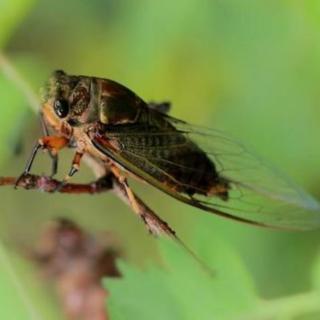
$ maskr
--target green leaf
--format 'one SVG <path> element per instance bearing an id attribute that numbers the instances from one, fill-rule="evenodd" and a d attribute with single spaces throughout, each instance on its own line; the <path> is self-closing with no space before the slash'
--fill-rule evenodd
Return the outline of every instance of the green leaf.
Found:
<path id="1" fill-rule="evenodd" d="M 166 267 L 152 266 L 144 271 L 124 263 L 119 264 L 124 278 L 118 280 L 106 280 L 105 285 L 111 293 L 108 299 L 108 307 L 112 319 L 153 319 L 157 320 L 168 319 L 203 319 L 220 319 L 233 319 L 235 315 L 242 314 L 255 307 L 258 301 L 250 278 L 237 255 L 224 243 L 216 237 L 209 253 L 204 246 L 196 252 L 206 257 L 205 263 L 215 269 L 215 276 L 209 275 L 189 255 L 173 242 L 161 240 L 160 247 Z"/>

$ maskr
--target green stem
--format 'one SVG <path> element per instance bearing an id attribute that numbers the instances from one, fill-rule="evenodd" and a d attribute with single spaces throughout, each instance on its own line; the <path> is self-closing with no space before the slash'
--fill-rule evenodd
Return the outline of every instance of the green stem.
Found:
<path id="1" fill-rule="evenodd" d="M 30 107 L 37 113 L 40 109 L 40 103 L 38 98 L 27 81 L 25 81 L 16 69 L 10 62 L 2 52 L 0 50 L 0 68 L 3 72 L 6 77 L 15 84 L 18 89 L 23 93 L 26 98 L 28 102 Z"/>

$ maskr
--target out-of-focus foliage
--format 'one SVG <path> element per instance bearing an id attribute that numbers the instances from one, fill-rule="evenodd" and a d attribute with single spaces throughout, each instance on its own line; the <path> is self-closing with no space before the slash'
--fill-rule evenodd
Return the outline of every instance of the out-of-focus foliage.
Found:
<path id="1" fill-rule="evenodd" d="M 111 313 L 115 319 L 166 319 L 171 320 L 186 319 L 222 319 L 231 319 L 255 309 L 258 303 L 258 299 L 250 276 L 236 254 L 218 238 L 215 238 L 215 250 L 211 250 L 209 246 L 195 247 L 197 254 L 203 254 L 206 258 L 206 264 L 215 267 L 214 275 L 199 265 L 179 247 L 168 241 L 162 241 L 160 248 L 163 255 L 163 268 L 151 266 L 142 271 L 121 262 L 120 267 L 125 277 L 121 280 L 106 279 L 105 285 L 112 293 L 108 305 Z M 204 242 L 206 237 L 200 236 Z"/>
<path id="2" fill-rule="evenodd" d="M 142 270 L 124 263 L 120 263 L 120 269 L 124 275 L 124 279 L 106 279 L 105 286 L 113 293 L 107 303 L 114 320 L 133 319 L 170 319 L 179 320 L 199 318 L 205 320 L 217 319 L 260 320 L 315 320 L 319 319 L 320 310 L 319 301 L 320 294 L 319 287 L 319 262 L 315 263 L 315 269 L 313 273 L 312 289 L 307 292 L 298 293 L 269 300 L 262 299 L 258 295 L 250 275 L 236 253 L 220 239 L 210 235 L 210 229 L 205 225 L 198 225 L 195 231 L 194 248 L 199 256 L 205 259 L 206 263 L 215 268 L 213 276 L 209 274 L 178 246 L 169 241 L 160 241 L 163 263 L 162 267 L 149 266 Z M 212 239 L 214 248 L 205 240 Z"/>
<path id="3" fill-rule="evenodd" d="M 52 70 L 59 68 L 71 73 L 93 75 L 115 79 L 131 88 L 145 99 L 157 101 L 170 100 L 173 104 L 172 115 L 206 126 L 220 128 L 255 148 L 308 190 L 319 195 L 320 125 L 319 91 L 320 75 L 320 4 L 317 0 L 303 1 L 268 0 L 254 1 L 221 0 L 149 1 L 145 0 L 63 1 L 0 0 L 0 47 L 36 91 L 41 86 Z M 212 313 L 216 319 L 295 319 L 320 319 L 317 303 L 319 284 L 319 232 L 289 233 L 258 229 L 215 218 L 179 203 L 149 188 L 134 185 L 144 198 L 217 273 L 216 277 L 207 280 L 197 266 L 177 248 L 163 243 L 158 250 L 155 242 L 126 207 L 110 195 L 71 197 L 1 189 L 0 236 L 7 243 L 16 243 L 23 247 L 34 240 L 41 225 L 51 217 L 64 216 L 73 219 L 92 230 L 111 229 L 118 233 L 127 252 L 127 263 L 121 263 L 124 279 L 106 283 L 110 293 L 109 306 L 114 319 L 126 319 L 134 314 L 162 319 L 172 317 L 205 319 Z M 0 175 L 19 175 L 34 140 L 40 135 L 39 125 L 18 88 L 0 72 Z M 21 259 L 13 259 L 11 265 L 42 318 L 55 320 L 56 309 L 46 303 L 54 300 L 34 274 L 32 267 Z M 4 261 L 0 261 L 2 289 L 0 293 L 0 318 L 27 319 L 29 313 L 4 265 Z M 46 157 L 39 156 L 34 171 L 42 173 L 50 171 Z M 70 154 L 65 152 L 61 155 L 60 178 L 70 167 Z M 84 168 L 78 179 L 85 181 L 93 177 Z M 157 263 L 158 255 L 163 255 L 162 264 Z"/>
<path id="4" fill-rule="evenodd" d="M 0 260 L 1 268 L 0 279 L 1 283 L 0 292 L 2 307 L 0 311 L 0 317 L 4 319 L 15 319 L 36 318 L 36 312 L 31 300 L 29 300 L 29 296 L 24 294 L 26 293 L 24 286 L 21 282 L 20 284 L 20 279 L 16 277 L 12 266 L 9 261 L 9 258 L 6 253 L 6 250 L 1 243 L 0 252 Z"/>
<path id="5" fill-rule="evenodd" d="M 39 308 L 37 304 L 36 299 L 32 300 L 33 296 L 29 294 L 26 287 L 17 276 L 15 264 L 10 260 L 14 255 L 9 255 L 4 245 L 0 243 L 0 266 L 1 270 L 0 277 L 1 287 L 0 292 L 1 302 L 0 319 L 40 319 Z M 12 152 L 12 144 L 18 144 L 16 133 L 17 128 L 13 131 L 11 120 L 16 119 L 18 125 L 22 123 L 22 117 L 26 114 L 27 106 L 25 106 L 24 98 L 15 87 L 12 83 L 10 84 L 3 74 L 0 74 L 1 102 L 2 107 L 0 113 L 1 122 L 0 131 L 0 138 L 2 146 L 0 156 L 0 163 L 7 157 L 9 152 Z M 19 0 L 15 1 L 0 1 L 0 50 L 9 38 L 15 28 L 31 8 L 35 1 L 29 0 Z M 47 315 L 50 319 L 50 308 L 47 304 Z M 20 267 L 25 264 L 21 260 Z M 30 291 L 35 293 L 35 287 Z M 41 301 L 41 295 L 38 295 L 39 301 Z M 45 299 L 41 304 L 46 305 Z"/>
<path id="6" fill-rule="evenodd" d="M 0 47 L 2 47 L 9 38 L 15 29 L 30 9 L 35 1 L 36 0 L 15 0 L 11 1 L 3 0 L 0 3 L 1 22 L 0 37 Z"/>
<path id="7" fill-rule="evenodd" d="M 17 143 L 17 135 L 16 133 L 17 129 L 22 123 L 23 118 L 28 109 L 25 103 L 25 99 L 23 96 L 15 86 L 15 85 L 7 81 L 2 73 L 0 75 L 1 101 L 0 117 L 1 119 L 0 134 L 1 144 L 2 146 L 0 156 L 0 163 L 6 158 L 13 144 Z M 10 36 L 22 20 L 32 7 L 35 2 L 34 0 L 16 0 L 12 1 L 2 0 L 0 3 L 0 16 L 1 20 L 0 35 L 0 49 L 3 47 L 10 37 Z M 11 119 L 17 119 L 17 127 L 12 125 Z M 0 64 L 1 66 L 2 60 L 0 56 Z"/>

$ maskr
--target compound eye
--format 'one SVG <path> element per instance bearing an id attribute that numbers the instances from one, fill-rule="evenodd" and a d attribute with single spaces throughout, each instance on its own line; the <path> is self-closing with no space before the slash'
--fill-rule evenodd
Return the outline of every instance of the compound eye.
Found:
<path id="1" fill-rule="evenodd" d="M 58 117 L 60 118 L 64 118 L 68 115 L 69 111 L 69 105 L 67 101 L 63 99 L 58 99 L 60 100 L 56 100 L 54 104 L 54 110 Z"/>

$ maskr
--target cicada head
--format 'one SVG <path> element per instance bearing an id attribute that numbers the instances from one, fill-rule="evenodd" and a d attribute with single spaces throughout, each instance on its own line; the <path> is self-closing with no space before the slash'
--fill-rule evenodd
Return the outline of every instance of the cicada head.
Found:
<path id="1" fill-rule="evenodd" d="M 62 123 L 71 127 L 78 126 L 92 122 L 96 119 L 96 113 L 95 109 L 92 105 L 92 99 L 90 90 L 92 78 L 83 76 L 71 76 L 62 71 L 59 70 L 54 72 L 49 79 L 44 89 L 42 96 L 42 102 L 43 106 L 42 111 L 49 124 L 56 128 L 60 128 Z"/>

